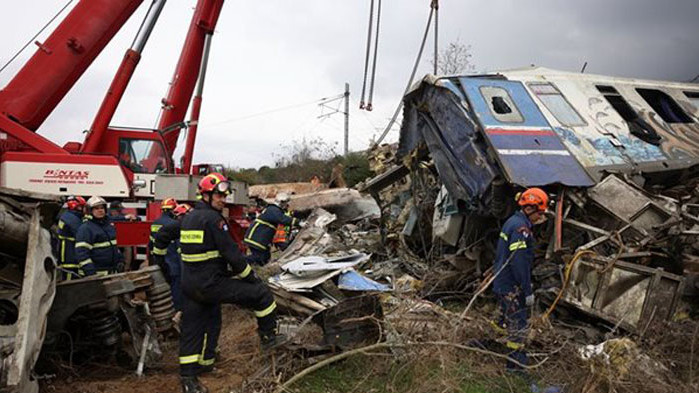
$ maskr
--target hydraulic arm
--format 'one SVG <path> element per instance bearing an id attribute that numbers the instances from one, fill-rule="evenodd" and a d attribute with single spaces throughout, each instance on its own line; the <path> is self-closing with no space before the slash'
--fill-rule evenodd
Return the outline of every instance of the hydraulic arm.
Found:
<path id="1" fill-rule="evenodd" d="M 93 61 L 144 0 L 84 0 L 78 2 L 69 14 L 43 43 L 37 43 L 39 49 L 0 93 L 0 112 L 30 131 L 36 131 Z"/>

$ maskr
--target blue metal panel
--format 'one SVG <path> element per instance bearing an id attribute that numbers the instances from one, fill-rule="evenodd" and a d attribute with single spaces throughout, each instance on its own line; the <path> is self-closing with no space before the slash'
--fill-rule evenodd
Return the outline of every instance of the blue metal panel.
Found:
<path id="1" fill-rule="evenodd" d="M 557 135 L 520 82 L 474 78 L 460 78 L 461 85 L 479 121 L 484 135 L 510 182 L 526 187 L 558 183 L 569 186 L 590 186 L 595 184 L 583 167 L 571 154 Z M 481 92 L 481 87 L 492 87 L 504 89 L 509 95 L 517 110 L 521 115 L 523 121 L 513 122 L 499 121 L 491 111 L 489 104 Z"/>

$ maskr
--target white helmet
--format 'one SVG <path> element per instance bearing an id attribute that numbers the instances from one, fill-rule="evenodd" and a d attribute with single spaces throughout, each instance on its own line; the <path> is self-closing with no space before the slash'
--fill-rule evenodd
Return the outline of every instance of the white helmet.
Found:
<path id="1" fill-rule="evenodd" d="M 99 196 L 93 196 L 88 199 L 86 206 L 91 209 L 97 206 L 104 205 L 106 208 L 107 203 L 106 200 Z"/>
<path id="2" fill-rule="evenodd" d="M 278 192 L 275 198 L 275 204 L 279 206 L 290 201 L 290 197 L 289 194 L 282 192 L 279 193 Z"/>

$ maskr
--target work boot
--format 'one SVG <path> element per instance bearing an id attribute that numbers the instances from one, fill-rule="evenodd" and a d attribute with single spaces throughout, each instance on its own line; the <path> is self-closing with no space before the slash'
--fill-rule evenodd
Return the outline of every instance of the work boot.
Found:
<path id="1" fill-rule="evenodd" d="M 182 392 L 185 393 L 208 393 L 208 389 L 197 380 L 199 379 L 195 376 L 181 376 Z"/>
<path id="2" fill-rule="evenodd" d="M 267 334 L 262 334 L 261 332 L 260 336 L 261 350 L 266 351 L 279 347 L 287 342 L 287 335 L 273 333 Z"/>

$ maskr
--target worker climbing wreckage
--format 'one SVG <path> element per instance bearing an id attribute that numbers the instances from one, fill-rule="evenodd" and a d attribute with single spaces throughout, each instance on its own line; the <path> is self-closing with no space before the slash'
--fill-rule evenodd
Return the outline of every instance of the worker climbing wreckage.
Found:
<path id="1" fill-rule="evenodd" d="M 224 175 L 213 173 L 204 177 L 198 184 L 201 201 L 197 202 L 193 211 L 186 215 L 182 221 L 180 233 L 183 266 L 182 277 L 183 312 L 179 356 L 182 389 L 184 393 L 197 393 L 208 391 L 198 380 L 197 375 L 213 370 L 221 327 L 221 303 L 236 304 L 255 312 L 262 349 L 270 349 L 284 342 L 285 336 L 276 334 L 277 322 L 276 304 L 270 290 L 257 276 L 228 233 L 228 223 L 221 214 L 224 207 L 226 197 L 230 192 L 230 184 Z"/>
<path id="2" fill-rule="evenodd" d="M 281 192 L 276 195 L 273 203 L 267 206 L 257 217 L 251 224 L 245 235 L 244 242 L 251 252 L 247 257 L 248 263 L 254 264 L 262 266 L 268 263 L 271 257 L 271 248 L 280 225 L 286 227 L 295 227 L 301 222 L 288 212 L 290 197 L 287 193 Z"/>

